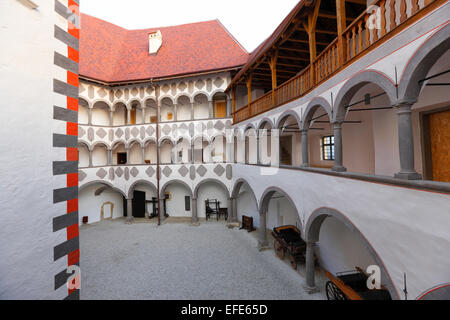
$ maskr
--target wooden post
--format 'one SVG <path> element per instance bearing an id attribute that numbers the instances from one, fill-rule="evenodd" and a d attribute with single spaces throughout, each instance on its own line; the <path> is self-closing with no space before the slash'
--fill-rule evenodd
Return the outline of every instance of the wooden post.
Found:
<path id="1" fill-rule="evenodd" d="M 316 57 L 316 39 L 315 35 L 316 35 L 315 29 L 321 2 L 321 0 L 317 0 L 316 5 L 315 3 L 314 11 L 308 15 L 307 19 L 307 23 L 303 25 L 305 29 L 308 34 L 309 39 L 310 61 L 311 67 L 314 68 L 313 63 Z M 312 82 L 314 84 L 317 78 L 317 76 L 315 72 L 312 73 L 313 77 Z"/>
<path id="2" fill-rule="evenodd" d="M 336 10 L 337 22 L 338 40 L 338 44 L 339 48 L 338 51 L 339 57 L 338 61 L 339 67 L 343 65 L 347 59 L 346 54 L 347 50 L 346 46 L 346 42 L 343 36 L 343 31 L 345 30 L 346 26 L 346 19 L 345 0 L 336 0 Z"/>
<path id="3" fill-rule="evenodd" d="M 277 78 L 277 71 L 276 67 L 278 56 L 278 49 L 274 51 L 274 52 L 270 57 L 269 61 L 269 65 L 271 70 L 272 84 L 272 99 L 273 105 L 274 107 L 277 103 L 276 102 L 276 98 Z"/>
<path id="4" fill-rule="evenodd" d="M 247 89 L 248 93 L 248 99 L 249 117 L 253 116 L 252 115 L 251 111 L 252 95 L 252 73 L 250 72 L 246 80 Z"/>
<path id="5" fill-rule="evenodd" d="M 233 119 L 233 123 L 236 123 L 235 113 L 236 111 L 236 87 L 232 87 L 232 105 Z"/>

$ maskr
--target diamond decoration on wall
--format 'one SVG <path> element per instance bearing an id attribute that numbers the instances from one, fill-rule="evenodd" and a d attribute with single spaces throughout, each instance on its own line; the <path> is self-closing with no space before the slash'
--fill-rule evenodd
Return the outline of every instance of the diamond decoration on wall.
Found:
<path id="1" fill-rule="evenodd" d="M 96 132 L 97 136 L 101 138 L 102 140 L 107 134 L 107 132 L 102 128 L 98 129 Z"/>
<path id="2" fill-rule="evenodd" d="M 134 87 L 131 91 L 131 93 L 134 97 L 135 96 L 139 93 L 137 89 L 135 88 Z"/>
<path id="3" fill-rule="evenodd" d="M 224 166 L 218 165 L 214 168 L 213 172 L 214 171 L 220 178 L 222 176 L 225 171 L 226 170 L 222 167 Z"/>
<path id="4" fill-rule="evenodd" d="M 204 176 L 207 172 L 207 170 L 205 166 L 201 165 L 197 168 L 196 172 L 202 177 L 204 177 Z"/>
<path id="5" fill-rule="evenodd" d="M 88 130 L 88 140 L 92 142 L 94 139 L 94 130 L 91 126 Z"/>
<path id="6" fill-rule="evenodd" d="M 135 138 L 138 136 L 139 132 L 139 130 L 135 127 L 133 127 L 131 131 L 131 135 Z"/>
<path id="7" fill-rule="evenodd" d="M 224 81 L 222 78 L 218 77 L 214 80 L 214 85 L 219 88 L 220 87 L 223 85 Z"/>
<path id="8" fill-rule="evenodd" d="M 166 93 L 170 90 L 170 86 L 166 84 L 166 85 L 163 86 L 162 89 L 163 92 Z"/>
<path id="9" fill-rule="evenodd" d="M 115 175 L 114 168 L 110 168 L 109 171 L 109 178 L 112 182 L 115 178 Z"/>
<path id="10" fill-rule="evenodd" d="M 120 167 L 116 169 L 115 172 L 118 177 L 121 178 L 124 172 L 122 168 Z"/>
<path id="11" fill-rule="evenodd" d="M 182 177 L 186 177 L 186 176 L 189 172 L 189 171 L 186 166 L 183 165 L 178 171 Z"/>
<path id="12" fill-rule="evenodd" d="M 207 80 L 207 91 L 210 92 L 212 91 L 212 81 L 209 77 Z"/>
<path id="13" fill-rule="evenodd" d="M 222 121 L 219 120 L 215 123 L 214 128 L 217 130 L 222 131 L 225 127 L 225 126 Z"/>
<path id="14" fill-rule="evenodd" d="M 203 88 L 205 85 L 204 81 L 202 80 L 198 80 L 195 85 L 196 88 L 200 90 L 203 89 Z"/>
<path id="15" fill-rule="evenodd" d="M 196 176 L 196 171 L 195 166 L 191 166 L 189 170 L 190 178 L 191 180 L 195 180 Z"/>
<path id="16" fill-rule="evenodd" d="M 89 86 L 88 89 L 88 97 L 91 99 L 95 98 L 94 97 L 94 88 L 91 86 Z"/>
<path id="17" fill-rule="evenodd" d="M 188 86 L 184 83 L 186 82 L 182 82 L 178 85 L 178 89 L 181 91 L 184 91 L 187 87 Z"/>
<path id="18" fill-rule="evenodd" d="M 100 179 L 104 179 L 107 174 L 106 170 L 102 168 L 98 170 L 96 174 Z"/>
<path id="19" fill-rule="evenodd" d="M 78 172 L 78 178 L 79 182 L 83 181 L 87 176 L 87 175 L 84 171 L 80 170 Z"/>
<path id="20" fill-rule="evenodd" d="M 230 129 L 232 126 L 232 121 L 231 120 L 227 120 L 225 125 L 226 129 Z"/>
<path id="21" fill-rule="evenodd" d="M 163 126 L 162 131 L 164 135 L 169 135 L 171 131 L 171 130 L 170 126 L 166 124 L 166 125 Z"/>
<path id="22" fill-rule="evenodd" d="M 105 89 L 102 88 L 97 91 L 97 92 L 100 97 L 103 98 L 105 97 L 107 93 Z"/>
<path id="23" fill-rule="evenodd" d="M 120 139 L 124 134 L 123 130 L 119 128 L 120 129 L 117 129 L 115 133 L 116 137 Z"/>
<path id="24" fill-rule="evenodd" d="M 135 178 L 139 173 L 138 169 L 135 167 L 133 167 L 130 172 L 131 175 Z"/>
<path id="25" fill-rule="evenodd" d="M 78 129 L 78 137 L 80 138 L 84 136 L 86 132 L 83 128 L 79 126 Z"/>
<path id="26" fill-rule="evenodd" d="M 229 180 L 233 179 L 232 178 L 232 165 L 228 164 L 226 167 L 226 178 Z"/>
<path id="27" fill-rule="evenodd" d="M 127 166 L 124 171 L 124 177 L 126 181 L 128 181 L 130 177 L 129 176 L 130 174 L 129 169 Z"/>
<path id="28" fill-rule="evenodd" d="M 171 167 L 166 166 L 162 171 L 163 174 L 167 177 L 169 177 L 171 175 L 172 171 L 170 168 Z"/>
<path id="29" fill-rule="evenodd" d="M 145 172 L 150 178 L 154 176 L 152 175 L 154 175 L 156 171 L 154 170 L 152 166 L 150 166 Z"/>
<path id="30" fill-rule="evenodd" d="M 116 98 L 120 99 L 121 98 L 123 94 L 121 90 L 117 90 L 115 93 Z"/>
<path id="31" fill-rule="evenodd" d="M 153 126 L 149 126 L 148 128 L 147 126 L 146 133 L 150 136 L 152 136 L 155 132 L 155 130 Z"/>
<path id="32" fill-rule="evenodd" d="M 141 140 L 144 140 L 145 138 L 145 129 L 142 125 L 140 128 L 140 136 Z"/>
<path id="33" fill-rule="evenodd" d="M 114 130 L 113 129 L 109 129 L 109 140 L 112 141 L 114 140 Z"/>
<path id="34" fill-rule="evenodd" d="M 130 130 L 131 129 L 127 128 L 125 130 L 125 139 L 128 140 L 130 139 Z"/>

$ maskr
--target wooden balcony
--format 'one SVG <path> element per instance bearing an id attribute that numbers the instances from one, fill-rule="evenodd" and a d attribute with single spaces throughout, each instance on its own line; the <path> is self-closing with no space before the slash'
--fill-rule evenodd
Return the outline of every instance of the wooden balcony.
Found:
<path id="1" fill-rule="evenodd" d="M 240 109 L 234 112 L 233 116 L 235 124 L 241 122 L 290 102 L 303 96 L 319 85 L 333 76 L 344 68 L 391 38 L 406 28 L 425 14 L 446 1 L 442 0 L 378 0 L 373 2 L 372 6 L 355 19 L 314 59 L 312 63 L 292 78 Z"/>

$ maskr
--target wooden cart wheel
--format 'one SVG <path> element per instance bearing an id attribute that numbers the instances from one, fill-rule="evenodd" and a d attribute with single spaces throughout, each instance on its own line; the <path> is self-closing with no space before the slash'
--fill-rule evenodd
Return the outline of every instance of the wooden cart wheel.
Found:
<path id="1" fill-rule="evenodd" d="M 347 300 L 347 298 L 345 295 L 333 282 L 329 281 L 326 285 L 326 291 L 327 299 L 330 300 Z"/>
<path id="2" fill-rule="evenodd" d="M 294 270 L 297 270 L 297 263 L 295 258 L 293 258 L 295 257 L 291 255 L 290 257 L 290 261 L 291 265 Z"/>
<path id="3" fill-rule="evenodd" d="M 274 247 L 276 255 L 282 260 L 285 258 L 285 252 L 280 243 L 276 240 L 274 240 Z"/>

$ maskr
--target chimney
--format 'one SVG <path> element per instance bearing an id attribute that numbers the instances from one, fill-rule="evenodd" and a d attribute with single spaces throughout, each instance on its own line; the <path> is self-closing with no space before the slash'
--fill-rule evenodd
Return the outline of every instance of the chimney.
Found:
<path id="1" fill-rule="evenodd" d="M 152 55 L 156 55 L 158 51 L 162 45 L 162 35 L 159 29 L 157 32 L 149 34 L 149 54 Z"/>

